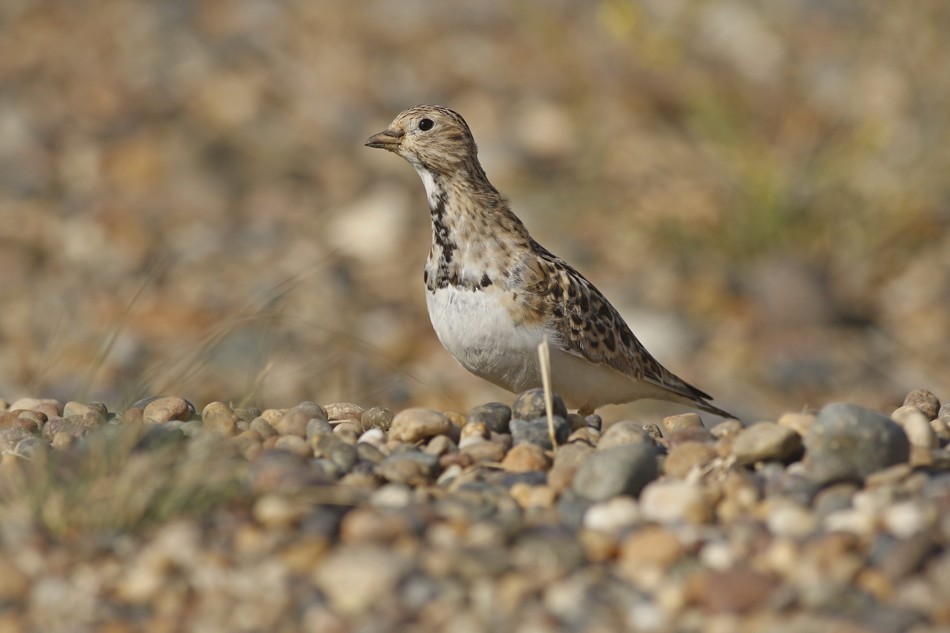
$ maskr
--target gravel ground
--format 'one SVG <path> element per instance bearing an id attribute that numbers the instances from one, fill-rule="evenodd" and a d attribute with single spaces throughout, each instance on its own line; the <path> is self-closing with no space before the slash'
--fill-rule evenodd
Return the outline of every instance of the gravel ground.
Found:
<path id="1" fill-rule="evenodd" d="M 117 414 L 100 404 L 34 399 L 2 402 L 0 484 L 0 631 L 617 631 L 936 632 L 950 629 L 950 448 L 950 409 L 929 392 L 917 389 L 889 416 L 852 404 L 838 403 L 749 425 L 729 419 L 707 429 L 694 413 L 666 417 L 660 427 L 631 419 L 603 426 L 599 417 L 569 414 L 555 398 L 552 427 L 545 416 L 542 392 L 520 394 L 511 405 L 489 402 L 464 414 L 417 407 L 394 412 L 351 404 L 302 402 L 290 408 L 261 410 L 211 402 L 201 412 L 180 396 L 148 398 Z"/>

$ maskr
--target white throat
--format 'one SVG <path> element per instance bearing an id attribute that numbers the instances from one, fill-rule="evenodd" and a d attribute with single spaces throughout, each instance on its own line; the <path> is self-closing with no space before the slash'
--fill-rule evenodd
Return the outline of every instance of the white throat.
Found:
<path id="1" fill-rule="evenodd" d="M 432 173 L 423 167 L 416 167 L 416 170 L 422 180 L 427 196 L 430 208 L 434 208 L 438 200 L 444 193 L 443 189 L 437 184 Z"/>

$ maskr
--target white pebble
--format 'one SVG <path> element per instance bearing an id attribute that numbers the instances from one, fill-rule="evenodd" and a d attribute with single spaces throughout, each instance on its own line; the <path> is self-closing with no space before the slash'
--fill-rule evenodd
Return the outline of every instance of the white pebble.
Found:
<path id="1" fill-rule="evenodd" d="M 611 499 L 591 505 L 584 514 L 584 528 L 605 532 L 617 532 L 624 528 L 637 523 L 640 519 L 640 511 L 635 500 L 627 496 L 618 496 Z"/>

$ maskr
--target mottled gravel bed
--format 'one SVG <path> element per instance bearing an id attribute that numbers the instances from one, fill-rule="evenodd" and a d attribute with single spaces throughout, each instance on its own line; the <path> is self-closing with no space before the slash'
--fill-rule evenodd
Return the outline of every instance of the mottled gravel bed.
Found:
<path id="1" fill-rule="evenodd" d="M 118 414 L 100 404 L 31 399 L 0 403 L 0 538 L 0 632 L 12 631 L 640 631 L 936 632 L 950 629 L 950 429 L 950 409 L 929 392 L 915 391 L 889 416 L 847 403 L 752 424 L 729 420 L 707 428 L 694 413 L 667 417 L 660 428 L 629 419 L 601 429 L 600 418 L 570 415 L 556 399 L 553 426 L 546 418 L 541 392 L 520 395 L 512 404 L 488 403 L 463 414 L 416 408 L 398 412 L 343 403 L 261 410 L 211 402 L 200 411 L 179 396 L 148 399 Z"/>

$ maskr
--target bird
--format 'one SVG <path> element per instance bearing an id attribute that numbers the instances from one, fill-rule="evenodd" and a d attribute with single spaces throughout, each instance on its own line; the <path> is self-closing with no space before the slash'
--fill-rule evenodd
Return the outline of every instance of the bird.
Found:
<path id="1" fill-rule="evenodd" d="M 366 139 L 365 146 L 390 151 L 410 163 L 422 180 L 430 211 L 432 239 L 423 273 L 429 317 L 439 341 L 467 371 L 516 394 L 543 385 L 537 347 L 546 339 L 549 343 L 551 388 L 568 406 L 586 417 L 604 405 L 651 399 L 675 402 L 725 418 L 736 417 L 710 403 L 711 397 L 666 369 L 647 351 L 615 308 L 595 286 L 577 270 L 539 244 L 489 180 L 478 159 L 476 142 L 464 117 L 446 107 L 421 104 L 401 112 L 386 129 Z"/>

